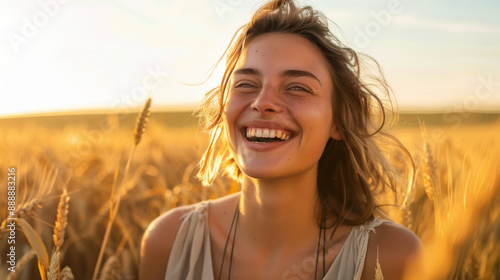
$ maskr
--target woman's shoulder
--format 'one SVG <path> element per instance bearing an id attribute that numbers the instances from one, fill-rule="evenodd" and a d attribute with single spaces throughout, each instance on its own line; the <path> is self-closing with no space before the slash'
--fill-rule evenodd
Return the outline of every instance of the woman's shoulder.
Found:
<path id="1" fill-rule="evenodd" d="M 406 270 L 416 268 L 412 266 L 418 265 L 420 259 L 423 253 L 423 246 L 419 238 L 413 232 L 402 226 L 394 222 L 378 220 L 377 224 L 370 233 L 362 279 L 375 279 L 375 272 L 379 264 L 384 280 L 402 279 Z"/>
<path id="2" fill-rule="evenodd" d="M 216 199 L 202 202 L 186 206 L 178 207 L 170 210 L 164 213 L 151 222 L 146 230 L 142 239 L 141 250 L 140 279 L 164 279 L 169 257 L 177 235 L 185 216 L 191 213 L 199 213 L 207 216 L 208 210 L 213 213 L 209 215 L 213 218 L 212 221 L 216 222 L 220 219 L 217 219 L 222 213 L 227 211 L 229 206 L 235 204 L 232 202 L 239 198 L 239 194 L 233 194 Z"/>
<path id="3" fill-rule="evenodd" d="M 152 221 L 146 230 L 142 239 L 141 248 L 140 279 L 164 279 L 166 269 L 170 253 L 174 243 L 178 230 L 182 223 L 182 216 L 196 209 L 196 204 L 176 208 L 169 210 Z"/>

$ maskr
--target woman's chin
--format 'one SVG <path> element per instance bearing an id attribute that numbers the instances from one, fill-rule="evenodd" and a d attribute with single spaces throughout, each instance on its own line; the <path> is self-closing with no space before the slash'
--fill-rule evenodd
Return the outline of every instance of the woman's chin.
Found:
<path id="1" fill-rule="evenodd" d="M 268 180 L 280 178 L 281 178 L 287 175 L 282 172 L 283 171 L 277 170 L 275 168 L 263 166 L 258 166 L 260 167 L 250 168 L 246 168 L 242 170 L 243 174 L 248 177 L 253 179 L 262 180 Z"/>

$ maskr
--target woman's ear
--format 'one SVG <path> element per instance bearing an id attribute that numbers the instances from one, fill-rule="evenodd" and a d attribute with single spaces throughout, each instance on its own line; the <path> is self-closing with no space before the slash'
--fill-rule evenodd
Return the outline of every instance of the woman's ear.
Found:
<path id="1" fill-rule="evenodd" d="M 335 140 L 341 140 L 342 138 L 340 133 L 336 125 L 334 124 L 333 124 L 331 129 L 330 132 L 330 137 L 334 139 Z"/>

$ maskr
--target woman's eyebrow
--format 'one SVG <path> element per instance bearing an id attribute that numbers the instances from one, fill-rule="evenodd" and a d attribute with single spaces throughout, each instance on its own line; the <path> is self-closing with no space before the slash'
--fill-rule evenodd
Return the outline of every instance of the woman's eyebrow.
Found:
<path id="1" fill-rule="evenodd" d="M 286 77 L 301 77 L 303 76 L 310 77 L 318 81 L 319 84 L 322 85 L 321 82 L 317 76 L 310 72 L 302 70 L 286 70 L 281 73 L 281 76 Z"/>
<path id="2" fill-rule="evenodd" d="M 318 81 L 319 84 L 322 85 L 321 82 L 317 76 L 310 72 L 302 70 L 298 70 L 292 69 L 290 70 L 286 70 L 282 71 L 281 76 L 284 77 L 301 77 L 305 76 L 306 77 L 310 77 Z M 260 71 L 254 68 L 240 68 L 234 72 L 234 76 L 239 74 L 244 75 L 253 75 L 260 76 Z"/>
<path id="3" fill-rule="evenodd" d="M 253 68 L 241 68 L 237 70 L 236 70 L 233 75 L 244 74 L 251 75 L 255 75 L 260 76 L 260 72 L 257 69 Z"/>

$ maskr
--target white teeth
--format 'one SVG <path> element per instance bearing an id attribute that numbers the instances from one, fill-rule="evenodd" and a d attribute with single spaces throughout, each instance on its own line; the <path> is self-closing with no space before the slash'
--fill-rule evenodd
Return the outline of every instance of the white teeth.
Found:
<path id="1" fill-rule="evenodd" d="M 286 140 L 290 139 L 290 135 L 280 130 L 267 129 L 251 128 L 247 128 L 246 135 L 247 138 L 255 138 L 253 137 L 260 138 L 277 138 L 282 140 Z"/>
<path id="2" fill-rule="evenodd" d="M 254 129 L 247 129 L 247 130 L 246 134 L 247 138 L 255 137 L 256 133 L 256 130 Z"/>
<path id="3" fill-rule="evenodd" d="M 265 138 L 270 138 L 269 135 L 270 134 L 269 130 L 265 129 L 264 131 L 263 129 L 262 137 Z"/>
<path id="4" fill-rule="evenodd" d="M 256 129 L 256 135 L 255 136 L 259 138 L 263 137 L 262 136 L 263 132 L 261 129 Z"/>

